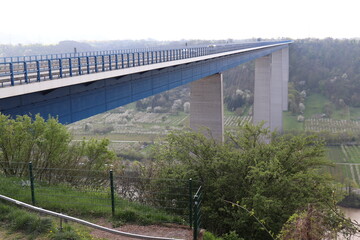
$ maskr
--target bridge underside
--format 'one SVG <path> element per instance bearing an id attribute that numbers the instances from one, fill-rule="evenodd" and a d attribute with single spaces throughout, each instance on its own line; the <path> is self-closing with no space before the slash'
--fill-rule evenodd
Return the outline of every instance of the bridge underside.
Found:
<path id="1" fill-rule="evenodd" d="M 26 114 L 30 114 L 34 115 L 38 113 L 46 118 L 49 115 L 58 117 L 60 122 L 66 124 L 81 120 L 89 117 L 127 104 L 177 87 L 227 70 L 235 67 L 243 63 L 259 58 L 288 47 L 289 46 L 285 45 L 265 49 L 255 50 L 250 52 L 234 54 L 200 61 L 137 73 L 124 76 L 111 78 L 64 87 L 12 97 L 0 99 L 0 112 L 13 116 Z"/>

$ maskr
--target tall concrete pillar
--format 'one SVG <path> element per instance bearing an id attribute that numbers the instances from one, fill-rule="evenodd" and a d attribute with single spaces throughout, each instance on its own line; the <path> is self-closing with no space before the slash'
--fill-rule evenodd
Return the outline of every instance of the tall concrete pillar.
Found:
<path id="1" fill-rule="evenodd" d="M 282 49 L 282 65 L 283 77 L 282 75 L 283 81 L 283 106 L 282 110 L 284 111 L 288 111 L 288 90 L 289 72 L 289 47 Z"/>
<path id="2" fill-rule="evenodd" d="M 255 60 L 255 77 L 254 98 L 253 121 L 255 125 L 262 121 L 266 121 L 264 127 L 266 128 L 270 126 L 270 90 L 271 68 L 271 55 L 268 55 L 261 58 Z"/>
<path id="3" fill-rule="evenodd" d="M 272 131 L 276 130 L 282 132 L 283 128 L 282 129 L 283 123 L 282 119 L 283 103 L 283 69 L 282 65 L 283 61 L 282 55 L 282 51 L 278 51 L 271 54 L 272 61 L 271 66 L 271 70 L 270 93 L 270 103 L 271 101 L 270 110 L 270 130 Z"/>
<path id="4" fill-rule="evenodd" d="M 277 130 L 282 132 L 282 120 L 283 98 L 282 99 L 283 91 L 283 68 L 282 63 L 283 61 L 282 52 L 281 50 L 268 55 L 263 57 L 256 60 L 255 65 L 255 79 L 254 102 L 253 121 L 255 125 L 262 121 L 266 121 L 264 127 L 268 127 L 272 131 Z"/>
<path id="5" fill-rule="evenodd" d="M 191 83 L 191 87 L 190 92 L 191 96 L 190 107 L 190 127 L 196 131 L 200 130 L 204 127 L 208 128 L 211 132 L 214 139 L 218 140 L 219 142 L 223 142 L 224 138 L 224 131 L 223 108 L 223 81 L 222 74 L 214 74 L 214 75 L 201 79 Z M 207 131 L 203 132 L 207 135 Z"/>

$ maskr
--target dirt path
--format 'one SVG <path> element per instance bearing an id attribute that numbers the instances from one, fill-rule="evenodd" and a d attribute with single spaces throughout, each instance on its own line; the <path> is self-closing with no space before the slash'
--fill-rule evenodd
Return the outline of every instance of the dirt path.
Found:
<path id="1" fill-rule="evenodd" d="M 189 227 L 170 224 L 165 226 L 151 225 L 147 226 L 129 225 L 125 225 L 114 229 L 125 232 L 160 237 L 167 237 L 188 240 L 192 240 L 192 231 Z M 131 238 L 117 235 L 98 230 L 93 230 L 91 233 L 94 237 L 115 240 L 133 240 L 136 238 Z M 97 224 L 107 227 L 111 228 L 111 224 L 104 221 L 102 221 Z"/>

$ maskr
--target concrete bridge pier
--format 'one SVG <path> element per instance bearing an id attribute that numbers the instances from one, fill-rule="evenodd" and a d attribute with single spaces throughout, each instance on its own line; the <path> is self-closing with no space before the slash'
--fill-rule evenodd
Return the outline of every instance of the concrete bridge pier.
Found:
<path id="1" fill-rule="evenodd" d="M 221 72 L 198 80 L 191 83 L 190 95 L 191 99 L 190 104 L 190 126 L 194 131 L 204 130 L 203 134 L 208 135 L 208 132 L 204 129 L 204 127 L 208 128 L 211 132 L 213 138 L 222 143 L 224 139 L 223 97 L 223 78 Z"/>
<path id="2" fill-rule="evenodd" d="M 282 96 L 283 98 L 283 111 L 288 111 L 288 90 L 289 72 L 289 47 L 282 49 L 282 70 L 283 76 L 282 74 L 283 86 L 282 85 L 283 92 Z"/>
<path id="3" fill-rule="evenodd" d="M 253 123 L 257 124 L 262 121 L 266 121 L 264 127 L 268 127 L 272 131 L 276 130 L 282 132 L 282 112 L 286 101 L 287 106 L 287 98 L 283 99 L 283 94 L 287 94 L 287 79 L 283 78 L 289 72 L 285 69 L 289 65 L 284 64 L 286 57 L 286 51 L 283 57 L 283 51 L 281 50 L 255 60 L 255 81 L 254 100 Z M 286 84 L 284 84 L 285 80 Z"/>

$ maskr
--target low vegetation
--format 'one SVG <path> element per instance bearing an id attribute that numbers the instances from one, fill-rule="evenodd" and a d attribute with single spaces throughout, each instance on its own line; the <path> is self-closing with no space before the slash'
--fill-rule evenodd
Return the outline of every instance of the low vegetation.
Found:
<path id="1" fill-rule="evenodd" d="M 49 217 L 45 217 L 7 204 L 1 201 L 0 202 L 0 230 L 4 230 L 5 237 L 9 236 L 8 237 L 12 239 L 43 239 L 62 240 L 66 239 L 77 240 L 86 240 L 91 239 L 95 240 L 95 238 L 90 235 L 88 231 L 83 228 L 70 224 L 64 223 L 60 227 L 58 220 Z"/>
<path id="2" fill-rule="evenodd" d="M 334 195 L 336 188 L 330 177 L 322 172 L 322 168 L 330 163 L 325 161 L 323 143 L 313 136 L 273 136 L 265 129 L 260 126 L 253 127 L 246 125 L 235 134 L 229 134 L 225 144 L 218 144 L 212 139 L 208 139 L 199 133 L 189 132 L 176 132 L 169 135 L 166 142 L 159 146 L 152 171 L 157 172 L 157 176 L 164 178 L 187 178 L 194 175 L 202 183 L 206 194 L 203 203 L 203 221 L 206 228 L 218 234 L 224 234 L 234 230 L 240 237 L 247 239 L 272 239 L 282 232 L 281 239 L 292 239 L 284 231 L 289 228 L 296 228 L 296 223 L 284 225 L 296 212 L 306 212 L 309 205 L 320 213 L 318 221 L 323 223 L 324 227 L 319 229 L 317 236 L 323 236 L 328 231 L 333 232 L 352 231 L 350 224 L 336 217 L 338 213 L 335 209 L 336 215 L 330 207 L 336 209 L 335 203 L 341 196 Z M 238 204 L 240 208 L 235 207 L 227 203 L 228 201 Z M 274 138 L 269 145 L 264 142 L 268 138 Z M 342 228 L 346 225 L 350 228 Z"/>

